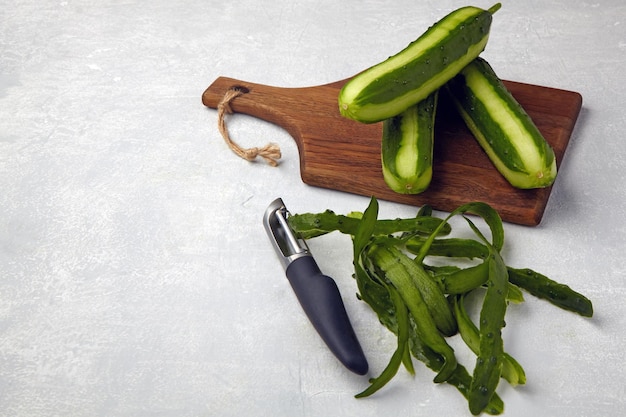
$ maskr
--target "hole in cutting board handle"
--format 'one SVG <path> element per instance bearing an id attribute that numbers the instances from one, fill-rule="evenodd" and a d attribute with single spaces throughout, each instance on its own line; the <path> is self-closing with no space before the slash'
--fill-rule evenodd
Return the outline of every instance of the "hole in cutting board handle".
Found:
<path id="1" fill-rule="evenodd" d="M 244 86 L 238 85 L 235 85 L 230 87 L 231 91 L 232 90 L 238 91 L 244 94 L 246 94 L 250 92 L 250 89 Z"/>

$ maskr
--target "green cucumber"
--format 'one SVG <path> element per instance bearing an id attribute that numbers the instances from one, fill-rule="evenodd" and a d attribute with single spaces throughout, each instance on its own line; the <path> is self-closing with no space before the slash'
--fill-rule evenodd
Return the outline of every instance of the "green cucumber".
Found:
<path id="1" fill-rule="evenodd" d="M 477 58 L 446 85 L 446 90 L 450 93 L 459 112 L 466 124 L 497 169 L 512 186 L 522 189 L 540 188 L 550 186 L 555 180 L 557 173 L 556 158 L 554 152 L 530 117 L 507 89 L 488 63 L 483 58 Z"/>
<path id="2" fill-rule="evenodd" d="M 492 14 L 500 8 L 499 3 L 487 10 L 469 6 L 460 8 L 452 12 L 437 22 L 422 35 L 397 54 L 357 75 L 345 84 L 339 94 L 339 110 L 343 116 L 365 123 L 379 122 L 399 114 L 411 106 L 417 104 L 446 83 L 483 51 L 487 42 L 492 19 Z"/>
<path id="3" fill-rule="evenodd" d="M 396 192 L 404 194 L 417 194 L 427 189 L 432 178 L 432 167 L 435 117 L 438 95 L 437 90 L 424 100 L 409 108 L 400 114 L 388 119 L 383 122 L 383 131 L 381 151 L 381 155 L 383 176 L 388 186 Z"/>

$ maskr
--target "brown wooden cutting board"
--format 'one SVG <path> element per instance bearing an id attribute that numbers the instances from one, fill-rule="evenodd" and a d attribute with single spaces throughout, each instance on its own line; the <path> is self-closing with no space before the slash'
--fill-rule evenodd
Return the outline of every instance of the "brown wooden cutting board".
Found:
<path id="1" fill-rule="evenodd" d="M 515 189 L 499 174 L 443 94 L 440 98 L 436 126 L 432 182 L 426 191 L 417 195 L 398 194 L 387 187 L 382 175 L 380 155 L 382 123 L 364 124 L 344 118 L 339 113 L 337 101 L 339 91 L 347 80 L 312 87 L 286 88 L 267 86 L 224 77 L 219 77 L 207 88 L 202 97 L 203 105 L 216 109 L 228 89 L 239 88 L 246 92 L 231 102 L 231 108 L 236 113 L 247 114 L 281 126 L 295 139 L 299 151 L 301 178 L 307 184 L 417 206 L 428 204 L 436 209 L 448 212 L 467 202 L 482 201 L 494 207 L 505 221 L 532 226 L 540 224 L 552 187 L 530 190 Z M 506 86 L 525 109 L 555 151 L 559 167 L 582 105 L 582 96 L 575 92 L 515 82 L 505 81 Z"/>

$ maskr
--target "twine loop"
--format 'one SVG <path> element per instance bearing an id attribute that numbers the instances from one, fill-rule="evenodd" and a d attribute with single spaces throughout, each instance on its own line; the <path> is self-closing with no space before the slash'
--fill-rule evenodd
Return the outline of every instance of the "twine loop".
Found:
<path id="1" fill-rule="evenodd" d="M 234 87 L 227 90 L 224 96 L 218 105 L 218 128 L 224 140 L 232 151 L 242 158 L 249 161 L 253 161 L 258 157 L 262 158 L 271 166 L 276 167 L 281 156 L 280 146 L 274 143 L 269 143 L 260 148 L 258 147 L 244 148 L 240 146 L 231 139 L 225 122 L 226 114 L 232 114 L 231 102 L 238 97 L 246 93 L 240 88 Z"/>

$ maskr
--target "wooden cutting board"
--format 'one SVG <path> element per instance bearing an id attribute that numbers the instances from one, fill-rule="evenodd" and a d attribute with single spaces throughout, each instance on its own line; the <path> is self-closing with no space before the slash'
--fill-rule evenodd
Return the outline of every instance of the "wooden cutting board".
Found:
<path id="1" fill-rule="evenodd" d="M 338 108 L 337 99 L 339 91 L 347 79 L 320 86 L 297 88 L 285 88 L 262 85 L 219 76 L 203 93 L 202 101 L 205 106 L 216 108 L 229 88 L 238 88 L 246 93 L 231 101 L 231 108 L 236 113 L 247 114 L 281 126 L 294 138 L 299 151 L 301 179 L 307 184 L 417 206 L 428 204 L 436 209 L 448 212 L 467 202 L 482 201 L 494 207 L 505 221 L 532 226 L 540 224 L 552 187 L 530 190 L 520 190 L 513 187 L 499 174 L 443 94 L 440 95 L 440 105 L 437 112 L 432 182 L 427 191 L 417 195 L 399 194 L 389 189 L 382 176 L 380 153 L 382 123 L 364 124 L 341 117 Z M 582 104 L 582 96 L 575 92 L 515 82 L 505 81 L 507 87 L 528 113 L 554 150 L 557 158 L 557 166 L 561 163 Z"/>

